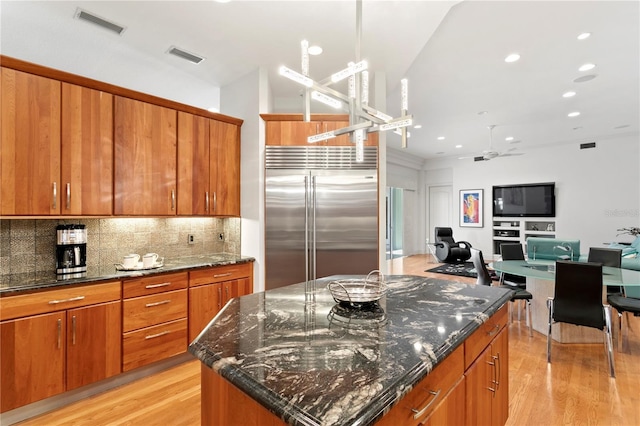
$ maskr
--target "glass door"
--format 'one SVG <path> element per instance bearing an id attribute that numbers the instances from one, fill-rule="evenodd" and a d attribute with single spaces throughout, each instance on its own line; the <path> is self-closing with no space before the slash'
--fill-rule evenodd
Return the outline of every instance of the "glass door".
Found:
<path id="1" fill-rule="evenodd" d="M 403 188 L 387 187 L 386 194 L 386 259 L 388 260 L 404 256 L 403 255 Z"/>

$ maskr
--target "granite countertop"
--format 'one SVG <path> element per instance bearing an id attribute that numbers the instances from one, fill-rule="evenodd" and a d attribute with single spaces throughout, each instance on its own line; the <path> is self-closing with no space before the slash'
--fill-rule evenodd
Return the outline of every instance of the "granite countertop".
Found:
<path id="1" fill-rule="evenodd" d="M 0 297 L 18 294 L 22 292 L 28 292 L 63 286 L 92 283 L 100 281 L 152 275 L 156 274 L 181 271 L 204 267 L 209 267 L 250 262 L 255 260 L 254 258 L 224 253 L 217 254 L 185 257 L 173 259 L 164 259 L 163 266 L 158 268 L 132 271 L 117 271 L 115 265 L 106 268 L 94 267 L 88 267 L 86 276 L 81 278 L 61 279 L 55 275 L 55 271 L 5 275 L 0 277 Z"/>
<path id="2" fill-rule="evenodd" d="M 510 299 L 511 291 L 494 287 L 470 285 L 416 276 L 387 276 L 388 291 L 379 304 L 362 310 L 344 308 L 335 302 L 326 287 L 330 280 L 349 276 L 336 276 L 317 280 L 315 303 L 305 303 L 305 282 L 237 298 L 228 303 L 207 328 L 190 344 L 189 351 L 204 363 L 289 424 L 298 425 L 367 425 L 378 419 L 402 398 L 405 394 L 503 305 Z"/>

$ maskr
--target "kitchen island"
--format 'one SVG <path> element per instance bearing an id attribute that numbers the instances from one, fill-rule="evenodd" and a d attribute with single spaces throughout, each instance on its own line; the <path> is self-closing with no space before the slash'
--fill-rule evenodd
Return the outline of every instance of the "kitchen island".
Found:
<path id="1" fill-rule="evenodd" d="M 505 303 L 510 299 L 511 291 L 492 287 L 471 285 L 415 276 L 387 276 L 388 291 L 379 303 L 360 310 L 344 307 L 334 301 L 326 286 L 333 279 L 348 277 L 333 277 L 316 280 L 314 300 L 305 299 L 305 282 L 233 299 L 226 306 L 189 346 L 189 351 L 202 361 L 202 424 L 226 424 L 364 425 L 376 422 L 392 424 L 417 424 L 438 410 L 443 416 L 442 423 L 482 423 L 485 419 L 498 418 L 497 424 L 503 424 L 508 414 L 508 353 Z M 456 402 L 441 410 L 450 394 Z M 496 399 L 498 389 L 502 396 Z"/>

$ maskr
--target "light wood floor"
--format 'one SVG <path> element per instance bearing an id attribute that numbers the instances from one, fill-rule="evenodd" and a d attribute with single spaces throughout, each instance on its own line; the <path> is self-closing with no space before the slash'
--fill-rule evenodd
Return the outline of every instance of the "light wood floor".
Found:
<path id="1" fill-rule="evenodd" d="M 551 365 L 546 363 L 546 337 L 536 332 L 530 338 L 525 324 L 518 323 L 517 318 L 510 326 L 510 414 L 507 425 L 620 425 L 629 426 L 640 425 L 640 318 L 632 318 L 632 329 L 629 335 L 629 345 L 621 352 L 615 351 L 616 379 L 609 378 L 604 345 L 553 344 Z M 192 361 L 155 375 L 96 396 L 20 424 L 22 425 L 200 425 L 200 361 Z M 430 274 L 423 271 L 437 265 L 428 257 L 419 255 L 390 261 L 389 274 L 412 274 L 473 283 L 473 279 Z"/>

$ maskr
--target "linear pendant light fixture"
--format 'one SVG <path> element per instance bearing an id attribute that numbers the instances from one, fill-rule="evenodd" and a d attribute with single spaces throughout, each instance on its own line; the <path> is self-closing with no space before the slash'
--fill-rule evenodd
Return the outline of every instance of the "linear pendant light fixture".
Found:
<path id="1" fill-rule="evenodd" d="M 361 33 L 362 21 L 362 0 L 356 0 L 356 55 L 355 62 L 349 62 L 346 68 L 334 73 L 320 83 L 309 77 L 309 47 L 306 39 L 301 42 L 302 57 L 301 64 L 301 74 L 285 66 L 280 67 L 280 74 L 305 87 L 303 99 L 304 121 L 310 121 L 310 98 L 335 108 L 339 108 L 344 104 L 348 105 L 349 117 L 349 126 L 308 137 L 307 143 L 315 143 L 349 133 L 351 142 L 356 145 L 356 161 L 363 162 L 364 142 L 367 133 L 391 130 L 401 135 L 403 148 L 407 148 L 407 127 L 412 125 L 413 117 L 408 112 L 408 83 L 406 79 L 401 79 L 401 117 L 394 118 L 373 108 L 368 105 L 369 89 L 369 82 L 368 63 L 360 58 Z M 348 78 L 348 94 L 346 95 L 328 86 Z"/>

